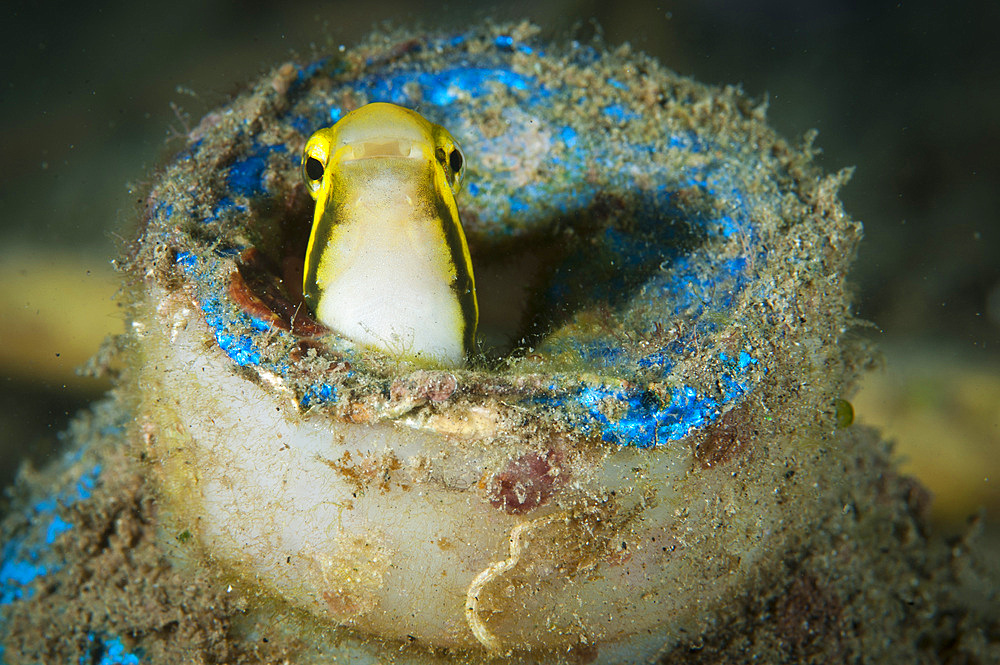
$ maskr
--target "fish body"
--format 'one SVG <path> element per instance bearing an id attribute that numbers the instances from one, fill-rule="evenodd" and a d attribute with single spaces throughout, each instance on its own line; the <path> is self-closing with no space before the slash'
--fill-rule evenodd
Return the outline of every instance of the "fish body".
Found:
<path id="1" fill-rule="evenodd" d="M 471 258 L 455 200 L 465 168 L 464 154 L 451 134 L 413 111 L 391 104 L 373 103 L 351 112 L 330 128 L 319 130 L 309 139 L 303 153 L 303 176 L 316 205 L 305 261 L 303 295 L 321 323 L 356 342 L 414 360 L 444 366 L 461 366 L 474 345 L 479 314 Z"/>

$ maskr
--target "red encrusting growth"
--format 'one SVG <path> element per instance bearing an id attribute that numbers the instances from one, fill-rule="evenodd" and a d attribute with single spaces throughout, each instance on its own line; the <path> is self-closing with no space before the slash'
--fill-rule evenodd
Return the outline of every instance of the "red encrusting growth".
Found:
<path id="1" fill-rule="evenodd" d="M 492 506 L 510 514 L 522 515 L 545 503 L 556 489 L 565 483 L 568 475 L 561 465 L 562 457 L 558 452 L 549 450 L 544 457 L 533 451 L 510 461 L 504 470 L 485 481 L 486 494 Z"/>

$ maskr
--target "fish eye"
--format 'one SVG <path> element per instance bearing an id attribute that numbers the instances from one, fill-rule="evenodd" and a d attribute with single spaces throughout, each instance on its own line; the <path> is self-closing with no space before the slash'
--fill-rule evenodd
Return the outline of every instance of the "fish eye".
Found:
<path id="1" fill-rule="evenodd" d="M 324 162 L 320 159 L 310 155 L 306 152 L 303 156 L 302 169 L 302 174 L 307 188 L 314 198 L 318 195 L 322 187 L 321 180 L 325 171 L 325 167 Z"/>
<path id="2" fill-rule="evenodd" d="M 464 164 L 464 159 L 460 150 L 454 147 L 449 156 L 449 164 L 452 170 L 456 174 L 460 172 Z"/>
<path id="3" fill-rule="evenodd" d="M 305 164 L 305 172 L 309 180 L 317 180 L 321 179 L 324 173 L 324 167 L 321 161 L 313 157 L 307 157 Z"/>
<path id="4" fill-rule="evenodd" d="M 436 137 L 439 144 L 435 147 L 434 156 L 444 169 L 447 175 L 449 183 L 452 189 L 457 192 L 461 186 L 461 182 L 464 174 L 465 160 L 461 149 L 455 140 L 445 132 L 443 136 Z"/>

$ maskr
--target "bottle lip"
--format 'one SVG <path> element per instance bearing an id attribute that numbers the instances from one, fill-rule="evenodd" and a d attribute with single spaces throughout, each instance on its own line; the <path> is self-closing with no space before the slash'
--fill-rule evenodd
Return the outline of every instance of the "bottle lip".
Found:
<path id="1" fill-rule="evenodd" d="M 297 66 L 287 97 L 268 106 L 249 102 L 263 95 L 260 85 L 217 114 L 227 119 L 194 138 L 151 188 L 143 243 L 161 245 L 166 235 L 171 252 L 137 251 L 139 257 L 160 257 L 157 278 L 189 288 L 212 330 L 214 341 L 234 365 L 263 372 L 296 395 L 299 406 L 346 419 L 363 403 L 373 420 L 395 420 L 433 402 L 418 394 L 396 401 L 393 385 L 414 384 L 413 373 L 434 370 L 375 355 L 312 325 L 305 304 L 289 296 L 278 313 L 261 293 L 294 283 L 284 265 L 295 260 L 283 247 L 302 243 L 291 230 L 311 219 L 296 160 L 308 135 L 365 102 L 391 102 L 412 108 L 456 134 L 469 158 L 468 184 L 459 203 L 473 255 L 512 251 L 546 233 L 577 224 L 568 246 L 531 298 L 537 311 L 570 310 L 519 354 L 479 361 L 452 373 L 459 385 L 451 398 L 432 403 L 435 409 L 467 408 L 470 401 L 494 397 L 574 431 L 618 446 L 651 447 L 688 437 L 743 403 L 777 367 L 770 359 L 773 344 L 794 344 L 768 335 L 760 302 L 793 299 L 796 288 L 811 278 L 802 271 L 778 287 L 775 268 L 798 259 L 793 246 L 776 240 L 786 227 L 809 221 L 805 208 L 789 219 L 787 196 L 804 197 L 789 167 L 802 168 L 808 157 L 773 157 L 787 146 L 744 108 L 748 102 L 736 93 L 701 87 L 665 71 L 595 80 L 582 92 L 576 81 L 602 59 L 609 68 L 619 56 L 576 45 L 563 49 L 519 48 L 473 32 L 462 37 L 429 38 L 428 45 L 348 74 L 328 63 Z M 266 286 L 232 286 L 250 248 L 264 253 L 274 267 Z M 676 102 L 638 94 L 641 84 L 680 96 Z M 689 109 L 712 103 L 713 114 L 694 119 Z M 492 47 L 473 51 L 467 45 L 478 38 Z M 134 264 L 145 273 L 148 261 Z"/>

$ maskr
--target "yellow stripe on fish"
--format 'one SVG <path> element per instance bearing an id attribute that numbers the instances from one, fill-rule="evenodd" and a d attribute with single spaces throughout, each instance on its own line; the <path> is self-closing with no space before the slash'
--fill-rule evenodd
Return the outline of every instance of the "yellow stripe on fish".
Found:
<path id="1" fill-rule="evenodd" d="M 461 148 L 448 131 L 408 109 L 386 103 L 373 103 L 348 113 L 332 127 L 317 131 L 306 144 L 302 161 L 303 177 L 316 204 L 313 224 L 305 258 L 303 294 L 320 322 L 353 341 L 419 361 L 448 366 L 461 366 L 474 344 L 479 315 L 471 259 L 455 200 L 466 167 Z"/>

